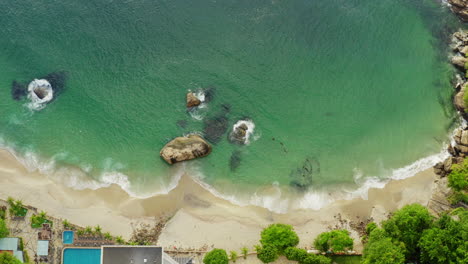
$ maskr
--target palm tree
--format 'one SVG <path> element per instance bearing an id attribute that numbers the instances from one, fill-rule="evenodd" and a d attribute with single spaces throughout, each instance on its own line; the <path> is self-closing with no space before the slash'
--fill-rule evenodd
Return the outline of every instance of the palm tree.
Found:
<path id="1" fill-rule="evenodd" d="M 104 233 L 104 238 L 107 240 L 112 240 L 113 239 L 112 235 L 108 232 Z"/>
<path id="2" fill-rule="evenodd" d="M 123 238 L 121 237 L 123 236 L 117 236 L 116 238 L 116 242 L 119 244 L 124 244 L 125 242 Z"/>
<path id="3" fill-rule="evenodd" d="M 46 220 L 47 216 L 47 213 L 45 211 L 41 211 L 38 216 L 39 216 L 41 219 Z"/>
<path id="4" fill-rule="evenodd" d="M 102 230 L 102 229 L 98 224 L 94 229 L 96 234 L 101 234 Z"/>
<path id="5" fill-rule="evenodd" d="M 12 197 L 8 197 L 7 199 L 7 203 L 11 206 L 13 207 L 15 205 L 15 201 Z"/>
<path id="6" fill-rule="evenodd" d="M 86 226 L 84 232 L 86 234 L 92 234 L 93 232 L 93 231 L 92 227 L 88 226 Z"/>
<path id="7" fill-rule="evenodd" d="M 66 229 L 70 229 L 71 225 L 69 221 L 65 219 L 65 220 L 62 221 L 63 227 Z"/>

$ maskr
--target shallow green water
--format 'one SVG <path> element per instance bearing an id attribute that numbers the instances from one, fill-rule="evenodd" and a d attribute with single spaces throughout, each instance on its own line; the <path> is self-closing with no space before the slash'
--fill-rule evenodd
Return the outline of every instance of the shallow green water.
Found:
<path id="1" fill-rule="evenodd" d="M 225 133 L 210 156 L 187 164 L 192 171 L 223 193 L 237 194 L 276 182 L 283 186 L 290 185 L 290 173 L 302 165 L 307 158 L 314 161 L 313 189 L 354 182 L 355 174 L 388 178 L 393 170 L 440 151 L 452 118 L 446 107 L 451 92 L 449 82 L 450 70 L 436 34 L 445 24 L 430 25 L 429 20 L 442 22 L 448 15 L 441 5 L 433 1 L 386 0 L 202 1 L 156 1 L 144 0 L 122 1 L 57 1 L 9 1 L 0 2 L 0 97 L 0 136 L 21 153 L 33 152 L 43 160 L 56 159 L 58 168 L 70 165 L 81 168 L 97 180 L 105 172 L 119 172 L 128 176 L 134 193 L 149 193 L 165 188 L 175 173 L 188 169 L 183 165 L 172 169 L 158 157 L 160 148 L 174 137 L 203 130 L 203 121 L 194 119 L 186 110 L 184 102 L 186 90 L 214 87 L 214 98 L 200 113 L 206 121 L 220 113 L 222 105 L 230 104 L 229 129 L 239 118 L 248 117 L 256 124 L 255 139 L 247 146 L 231 145 Z M 42 111 L 32 112 L 25 106 L 26 101 L 11 100 L 10 91 L 12 80 L 27 82 L 58 70 L 66 72 L 67 80 L 64 91 Z M 240 164 L 234 172 L 229 162 L 234 151 L 239 151 Z M 176 123 L 186 119 L 185 129 Z"/>

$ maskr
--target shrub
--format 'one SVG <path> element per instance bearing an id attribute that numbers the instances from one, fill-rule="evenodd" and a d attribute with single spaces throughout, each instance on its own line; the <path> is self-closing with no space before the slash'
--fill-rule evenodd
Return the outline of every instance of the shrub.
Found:
<path id="1" fill-rule="evenodd" d="M 264 263 L 270 263 L 275 261 L 278 259 L 279 255 L 278 249 L 276 247 L 269 245 L 267 245 L 259 250 L 257 254 L 258 259 L 259 259 Z"/>
<path id="2" fill-rule="evenodd" d="M 299 261 L 300 262 L 306 258 L 308 254 L 306 250 L 294 247 L 289 247 L 284 251 L 285 257 L 289 260 L 295 261 Z"/>
<path id="3" fill-rule="evenodd" d="M 247 247 L 243 247 L 241 250 L 242 254 L 244 259 L 247 259 L 248 253 L 248 248 Z"/>
<path id="4" fill-rule="evenodd" d="M 0 220 L 0 238 L 3 238 L 8 236 L 9 234 L 9 230 L 6 224 L 5 220 L 1 219 Z"/>
<path id="5" fill-rule="evenodd" d="M 331 230 L 333 231 L 321 233 L 314 241 L 314 247 L 322 252 L 341 252 L 347 250 L 353 249 L 353 239 L 349 235 L 349 231 L 345 230 Z"/>
<path id="6" fill-rule="evenodd" d="M 419 251 L 418 242 L 424 230 L 431 227 L 433 219 L 426 208 L 419 204 L 406 205 L 401 209 L 395 212 L 393 216 L 388 220 L 383 222 L 382 226 L 383 228 L 390 238 L 404 243 L 406 250 L 406 259 L 410 261 L 417 261 L 419 258 Z"/>
<path id="7" fill-rule="evenodd" d="M 117 243 L 120 244 L 125 244 L 125 240 L 121 237 L 123 236 L 118 236 L 115 238 Z"/>
<path id="8" fill-rule="evenodd" d="M 282 254 L 285 249 L 289 247 L 295 247 L 299 243 L 299 239 L 297 235 L 293 230 L 292 226 L 283 224 L 273 224 L 261 231 L 261 238 L 260 242 L 263 248 L 268 246 L 276 248 L 278 254 Z"/>
<path id="9" fill-rule="evenodd" d="M 321 255 L 309 254 L 299 263 L 302 264 L 331 264 L 331 259 Z"/>
<path id="10" fill-rule="evenodd" d="M 221 249 L 214 249 L 207 253 L 203 259 L 203 263 L 206 264 L 228 264 L 229 262 L 228 256 L 225 250 Z"/>
<path id="11" fill-rule="evenodd" d="M 105 232 L 107 233 L 104 233 L 104 238 L 107 240 L 112 240 L 113 238 L 113 237 L 109 232 Z"/>
<path id="12" fill-rule="evenodd" d="M 12 255 L 10 254 L 5 252 L 0 254 L 0 263 L 3 264 L 21 264 L 23 263 Z"/>

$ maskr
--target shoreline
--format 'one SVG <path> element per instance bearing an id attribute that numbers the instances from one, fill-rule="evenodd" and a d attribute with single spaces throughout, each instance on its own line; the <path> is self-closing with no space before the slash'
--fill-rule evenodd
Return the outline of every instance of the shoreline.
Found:
<path id="1" fill-rule="evenodd" d="M 431 198 L 435 176 L 432 167 L 403 180 L 391 180 L 382 188 L 371 188 L 368 192 L 368 199 L 359 198 L 333 201 L 320 210 L 304 209 L 295 209 L 283 215 L 255 205 L 239 206 L 214 195 L 186 174 L 182 176 L 177 186 L 167 194 L 144 199 L 132 197 L 119 186 L 113 185 L 95 190 L 76 190 L 53 181 L 46 176 L 37 172 L 29 172 L 8 150 L 0 150 L 0 183 L 3 187 L 0 198 L 5 199 L 9 196 L 22 200 L 24 203 L 45 211 L 51 216 L 64 219 L 81 226 L 102 226 L 104 231 L 130 238 L 134 227 L 140 224 L 152 224 L 160 217 L 172 217 L 167 224 L 160 236 L 158 243 L 168 248 L 193 249 L 219 247 L 231 250 L 238 250 L 245 246 L 251 248 L 258 243 L 260 230 L 273 222 L 281 222 L 293 225 L 301 239 L 300 247 L 309 249 L 315 236 L 335 226 L 347 227 L 355 240 L 355 250 L 361 253 L 362 247 L 358 233 L 352 226 L 357 226 L 361 222 L 371 218 L 378 222 L 386 218 L 389 213 L 409 203 L 419 203 L 427 206 Z"/>

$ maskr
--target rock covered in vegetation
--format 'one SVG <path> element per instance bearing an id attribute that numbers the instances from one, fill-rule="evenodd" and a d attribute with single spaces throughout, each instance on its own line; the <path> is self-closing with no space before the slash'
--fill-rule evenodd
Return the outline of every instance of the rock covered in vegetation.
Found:
<path id="1" fill-rule="evenodd" d="M 179 162 L 207 156 L 211 153 L 212 149 L 211 145 L 198 135 L 191 135 L 184 137 L 178 137 L 174 139 L 165 145 L 160 152 L 160 155 L 167 163 L 172 164 Z"/>
<path id="2" fill-rule="evenodd" d="M 201 104 L 201 100 L 198 98 L 197 97 L 193 92 L 188 92 L 186 96 L 186 106 L 189 108 L 199 106 Z"/>
<path id="3" fill-rule="evenodd" d="M 448 2 L 451 6 L 451 10 L 464 22 L 468 22 L 468 0 L 448 0 Z"/>

